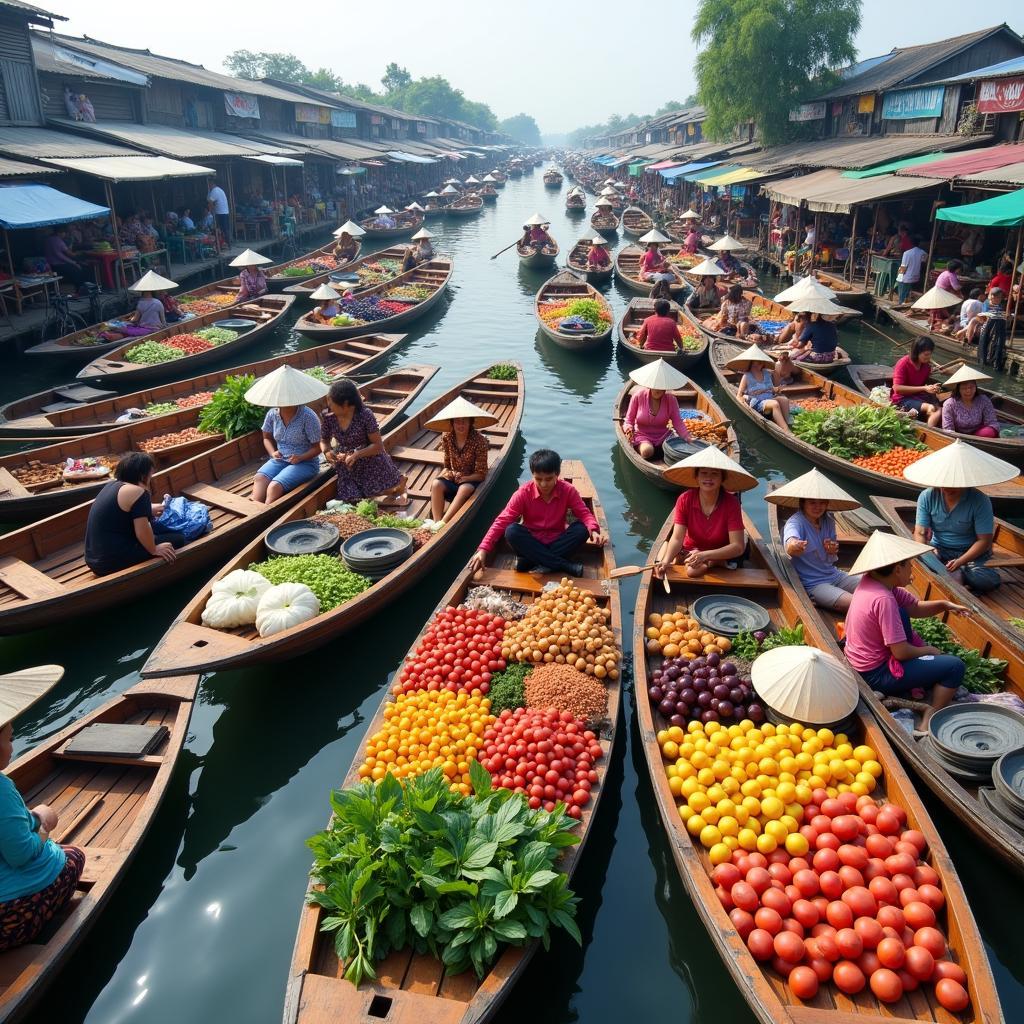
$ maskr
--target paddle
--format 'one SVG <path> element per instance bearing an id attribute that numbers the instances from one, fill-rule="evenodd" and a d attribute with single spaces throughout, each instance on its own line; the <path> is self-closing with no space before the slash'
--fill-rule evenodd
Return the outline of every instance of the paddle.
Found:
<path id="1" fill-rule="evenodd" d="M 512 243 L 508 246 L 501 250 L 489 258 L 492 260 L 496 259 L 497 257 L 510 249 L 514 247 L 519 243 L 520 239 L 518 239 Z"/>
<path id="2" fill-rule="evenodd" d="M 624 566 L 611 571 L 609 574 L 609 579 L 617 579 L 639 574 L 653 568 L 656 563 L 651 563 L 643 566 Z M 666 593 L 671 593 L 670 584 L 667 576 L 662 578 L 662 583 Z"/>
<path id="3" fill-rule="evenodd" d="M 903 347 L 911 343 L 913 339 L 909 339 L 906 341 L 900 341 L 892 337 L 865 320 L 861 320 L 862 324 L 881 336 L 891 343 L 899 347 Z"/>

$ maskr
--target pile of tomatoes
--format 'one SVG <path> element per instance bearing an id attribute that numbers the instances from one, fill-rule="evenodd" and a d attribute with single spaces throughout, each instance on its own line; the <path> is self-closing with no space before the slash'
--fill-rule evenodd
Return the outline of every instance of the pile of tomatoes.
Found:
<path id="1" fill-rule="evenodd" d="M 483 695 L 488 693 L 492 674 L 507 667 L 501 653 L 505 622 L 503 618 L 481 610 L 448 606 L 436 615 L 412 656 L 405 662 L 391 691 L 396 694 L 407 693 L 416 690 L 447 691 Z"/>
<path id="2" fill-rule="evenodd" d="M 902 479 L 904 469 L 929 453 L 927 449 L 917 450 L 898 446 L 886 452 L 870 456 L 863 456 L 852 459 L 852 464 L 867 469 L 894 477 Z"/>
<path id="3" fill-rule="evenodd" d="M 555 708 L 539 709 L 520 708 L 513 711 L 505 710 L 484 733 L 480 764 L 492 774 L 494 788 L 504 788 L 527 795 L 530 807 L 553 811 L 558 801 L 565 802 L 569 816 L 580 819 L 599 777 L 593 764 L 603 756 L 603 749 L 595 733 L 586 729 L 586 724 L 569 713 Z"/>
<path id="4" fill-rule="evenodd" d="M 805 809 L 805 824 L 799 831 L 809 844 L 807 856 L 792 856 L 781 847 L 768 855 L 740 850 L 712 869 L 717 895 L 753 956 L 783 974 L 794 996 L 804 1000 L 815 998 L 820 984 L 831 981 L 843 994 L 854 995 L 867 987 L 882 1003 L 892 1003 L 925 983 L 933 984 L 937 1001 L 951 1013 L 961 1012 L 969 1003 L 966 973 L 949 957 L 945 938 L 937 923 L 945 902 L 938 873 L 923 860 L 927 842 L 920 832 L 907 828 L 904 809 L 847 791 L 832 799 L 820 788 Z"/>

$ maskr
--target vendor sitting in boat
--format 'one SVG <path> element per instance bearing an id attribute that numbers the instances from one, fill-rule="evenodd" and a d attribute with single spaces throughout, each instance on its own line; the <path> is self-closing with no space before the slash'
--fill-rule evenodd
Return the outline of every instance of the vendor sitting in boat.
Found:
<path id="1" fill-rule="evenodd" d="M 591 240 L 591 244 L 587 254 L 587 263 L 588 269 L 595 270 L 607 270 L 611 265 L 611 258 L 607 248 L 607 241 L 601 236 L 594 236 Z"/>
<path id="2" fill-rule="evenodd" d="M 258 503 L 271 503 L 292 490 L 314 479 L 320 471 L 319 461 L 321 424 L 318 415 L 306 404 L 324 398 L 328 387 L 321 381 L 286 364 L 255 383 L 244 396 L 251 404 L 269 407 L 262 426 L 263 444 L 270 458 L 254 475 L 251 499 Z"/>
<path id="3" fill-rule="evenodd" d="M 745 297 L 742 285 L 736 284 L 731 286 L 722 301 L 718 315 L 708 320 L 706 326 L 710 329 L 729 336 L 733 336 L 744 339 L 751 330 L 750 316 L 753 304 Z"/>
<path id="4" fill-rule="evenodd" d="M 417 264 L 422 264 L 434 258 L 435 252 L 432 240 L 434 234 L 425 228 L 421 228 L 411 238 L 416 244 L 413 250 Z"/>
<path id="5" fill-rule="evenodd" d="M 659 247 L 659 241 L 650 238 L 651 232 L 640 241 L 647 240 L 647 247 L 641 259 L 639 276 L 641 281 L 654 283 L 663 281 L 669 284 L 676 281 L 676 276 Z M 665 238 L 659 233 L 658 237 Z"/>
<path id="6" fill-rule="evenodd" d="M 756 345 L 753 345 L 725 363 L 727 369 L 738 371 L 742 374 L 737 391 L 737 397 L 763 416 L 772 419 L 778 427 L 786 432 L 790 432 L 789 420 L 790 406 L 789 398 L 779 392 L 781 385 L 775 374 L 775 360 Z"/>
<path id="7" fill-rule="evenodd" d="M 15 785 L 4 772 L 13 758 L 13 721 L 57 684 L 64 671 L 56 666 L 52 673 L 17 674 L 15 678 L 6 679 L 0 710 L 0 871 L 0 953 L 33 942 L 51 919 L 73 899 L 85 866 L 86 856 L 82 848 L 61 845 L 49 837 L 58 827 L 58 813 L 46 803 L 40 803 L 29 809 Z M 82 811 L 68 807 L 64 812 L 71 821 Z M 31 953 L 31 958 L 39 961 L 40 953 Z"/>
<path id="8" fill-rule="evenodd" d="M 987 438 L 998 438 L 1000 428 L 994 404 L 989 396 L 978 389 L 978 381 L 991 380 L 989 375 L 964 364 L 943 383 L 952 394 L 943 402 L 941 424 L 943 430 Z"/>
<path id="9" fill-rule="evenodd" d="M 339 264 L 347 263 L 356 258 L 359 251 L 359 241 L 351 235 L 347 224 L 340 227 L 333 254 Z"/>
<path id="10" fill-rule="evenodd" d="M 803 348 L 803 343 L 800 338 L 805 326 L 811 323 L 811 314 L 806 312 L 799 312 L 794 315 L 794 318 L 785 325 L 775 338 L 777 347 L 788 346 L 788 354 L 791 356 Z"/>
<path id="11" fill-rule="evenodd" d="M 584 565 L 571 559 L 579 546 L 588 541 L 602 547 L 607 541 L 595 516 L 574 486 L 560 478 L 561 458 L 554 450 L 540 449 L 531 454 L 529 463 L 532 480 L 519 488 L 491 526 L 470 562 L 470 568 L 475 571 L 485 568 L 488 555 L 503 536 L 517 556 L 516 570 L 545 574 L 555 572 L 575 577 L 583 576 Z M 567 526 L 567 514 L 573 513 L 574 521 Z"/>
<path id="12" fill-rule="evenodd" d="M 671 302 L 665 298 L 657 298 L 654 303 L 654 314 L 644 319 L 634 341 L 637 347 L 650 351 L 671 352 L 682 351 L 682 338 L 677 320 L 670 316 Z"/>
<path id="13" fill-rule="evenodd" d="M 809 321 L 804 323 L 799 335 L 800 348 L 793 352 L 794 361 L 816 364 L 829 364 L 847 358 L 846 352 L 838 346 L 838 333 L 835 323 L 819 313 L 811 313 Z"/>
<path id="14" fill-rule="evenodd" d="M 925 485 L 926 489 L 918 496 L 914 535 L 916 541 L 934 546 L 947 571 L 971 590 L 982 593 L 995 589 L 1002 582 L 998 572 L 985 564 L 991 557 L 995 525 L 992 502 L 979 488 L 1013 480 L 1019 474 L 1016 467 L 961 441 L 956 441 L 907 467 L 904 475 L 915 483 Z"/>
<path id="15" fill-rule="evenodd" d="M 851 510 L 860 507 L 858 502 L 815 468 L 802 476 L 766 495 L 765 500 L 785 508 L 795 509 L 786 522 L 783 533 L 783 549 L 792 561 L 798 577 L 815 605 L 844 613 L 848 608 L 860 579 L 837 568 L 839 548 L 834 512 Z"/>
<path id="16" fill-rule="evenodd" d="M 183 534 L 165 529 L 156 519 L 163 514 L 163 504 L 152 504 L 149 486 L 154 469 L 154 461 L 148 453 L 134 452 L 123 457 L 115 467 L 114 478 L 103 487 L 92 503 L 87 517 L 84 559 L 89 568 L 98 576 L 105 576 L 156 557 L 170 564 L 176 560 L 176 550 L 186 544 Z"/>
<path id="17" fill-rule="evenodd" d="M 532 248 L 539 252 L 550 246 L 554 245 L 553 241 L 547 230 L 548 224 L 536 213 L 523 226 L 524 233 L 519 243 L 519 248 Z"/>
<path id="18" fill-rule="evenodd" d="M 177 284 L 149 270 L 140 280 L 130 287 L 130 291 L 140 294 L 135 311 L 125 318 L 123 323 L 100 332 L 98 336 L 102 339 L 114 341 L 124 337 L 139 337 L 157 332 L 168 325 L 164 305 L 156 294 L 176 288 Z"/>
<path id="19" fill-rule="evenodd" d="M 444 459 L 441 475 L 433 482 L 431 492 L 431 518 L 436 522 L 447 523 L 471 497 L 488 472 L 489 443 L 478 428 L 495 424 L 498 418 L 459 396 L 440 411 L 435 418 L 424 425 L 426 429 L 442 432 L 441 449 Z M 450 501 L 447 511 L 444 506 Z"/>
<path id="20" fill-rule="evenodd" d="M 931 691 L 931 704 L 927 715 L 951 702 L 964 678 L 965 664 L 960 658 L 945 654 L 936 647 L 923 644 L 912 628 L 911 619 L 953 613 L 970 614 L 969 608 L 944 600 L 923 601 L 906 589 L 912 578 L 912 563 L 915 558 L 933 550 L 929 545 L 876 530 L 871 535 L 850 571 L 861 578 L 845 617 L 845 655 L 851 666 L 861 674 L 872 689 L 890 697 L 906 696 L 916 689 Z"/>
<path id="21" fill-rule="evenodd" d="M 247 249 L 232 261 L 229 265 L 239 268 L 239 289 L 234 301 L 239 302 L 251 301 L 268 293 L 268 282 L 262 266 L 271 263 L 269 259 L 253 251 Z"/>
<path id="22" fill-rule="evenodd" d="M 683 251 L 689 255 L 696 255 L 700 244 L 701 238 L 695 222 L 690 222 L 687 229 L 683 244 Z"/>
<path id="23" fill-rule="evenodd" d="M 646 460 L 662 457 L 662 444 L 673 432 L 684 441 L 692 441 L 689 431 L 681 417 L 678 402 L 672 391 L 690 383 L 685 376 L 663 360 L 659 359 L 629 373 L 630 377 L 639 386 L 632 391 L 622 429 L 633 448 Z"/>
<path id="24" fill-rule="evenodd" d="M 385 206 L 382 206 L 375 211 L 376 216 L 372 223 L 375 228 L 380 229 L 393 229 L 397 227 L 397 222 L 394 213 L 396 212 Z"/>
<path id="25" fill-rule="evenodd" d="M 654 577 L 664 578 L 670 566 L 681 563 L 688 578 L 699 578 L 712 569 L 736 569 L 747 547 L 740 502 L 736 494 L 758 486 L 756 479 L 738 464 L 714 447 L 710 445 L 662 472 L 667 481 L 687 488 L 675 502 L 673 531 L 656 558 Z"/>
<path id="26" fill-rule="evenodd" d="M 318 303 L 309 315 L 309 319 L 313 322 L 326 325 L 331 323 L 334 318 L 340 315 L 342 310 L 341 299 L 337 291 L 325 282 L 319 286 L 310 295 L 311 300 Z"/>
<path id="27" fill-rule="evenodd" d="M 377 421 L 371 410 L 364 405 L 357 388 L 351 380 L 343 379 L 332 384 L 328 397 L 328 411 L 324 413 L 320 439 L 320 448 L 329 464 L 335 468 L 337 475 L 337 497 L 339 501 L 355 503 L 365 498 L 378 498 L 380 504 L 392 507 L 406 507 L 410 502 L 405 492 L 407 481 L 386 451 Z"/>
<path id="28" fill-rule="evenodd" d="M 918 337 L 912 344 L 909 354 L 902 357 L 896 362 L 893 372 L 893 381 L 890 397 L 891 403 L 899 409 L 919 418 L 931 427 L 939 426 L 941 419 L 941 404 L 937 397 L 941 390 L 940 385 L 930 382 L 932 371 L 932 358 L 935 346 L 929 337 Z"/>
<path id="29" fill-rule="evenodd" d="M 698 284 L 687 298 L 685 303 L 686 307 L 695 312 L 699 310 L 721 309 L 722 294 L 715 281 L 714 275 L 698 275 Z"/>

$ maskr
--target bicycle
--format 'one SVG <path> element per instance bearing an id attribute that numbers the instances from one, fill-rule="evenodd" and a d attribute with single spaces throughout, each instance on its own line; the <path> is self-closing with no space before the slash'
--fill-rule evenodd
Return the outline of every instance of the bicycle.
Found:
<path id="1" fill-rule="evenodd" d="M 62 293 L 57 293 L 52 300 L 50 317 L 40 326 L 40 340 L 45 341 L 62 337 L 85 329 L 88 325 L 85 319 L 71 309 L 68 297 Z"/>

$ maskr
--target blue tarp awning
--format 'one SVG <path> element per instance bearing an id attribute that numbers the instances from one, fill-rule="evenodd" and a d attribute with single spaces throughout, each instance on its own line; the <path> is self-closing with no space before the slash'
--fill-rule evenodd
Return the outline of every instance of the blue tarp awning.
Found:
<path id="1" fill-rule="evenodd" d="M 681 166 L 663 170 L 659 172 L 664 180 L 669 181 L 673 181 L 680 176 L 700 171 L 706 168 L 714 166 L 721 161 L 713 161 L 709 162 L 697 162 L 685 164 Z"/>
<path id="2" fill-rule="evenodd" d="M 93 204 L 61 192 L 49 186 L 36 184 L 18 184 L 0 188 L 0 227 L 7 229 L 26 229 L 96 218 L 109 215 L 109 208 Z"/>
<path id="3" fill-rule="evenodd" d="M 430 164 L 437 163 L 433 159 L 400 151 L 389 151 L 387 155 L 392 158 L 402 162 L 413 163 Z"/>

